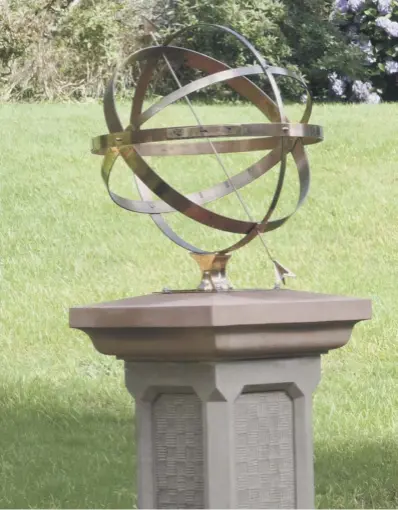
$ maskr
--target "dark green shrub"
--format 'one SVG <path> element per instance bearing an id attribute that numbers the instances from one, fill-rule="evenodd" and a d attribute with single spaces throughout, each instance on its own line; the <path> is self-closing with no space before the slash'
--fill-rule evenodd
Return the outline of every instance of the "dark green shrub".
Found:
<path id="1" fill-rule="evenodd" d="M 284 0 L 286 8 L 286 15 L 282 24 L 282 31 L 289 46 L 292 50 L 290 60 L 293 65 L 297 66 L 306 78 L 315 97 L 324 98 L 328 95 L 329 82 L 328 77 L 333 72 L 343 75 L 351 74 L 359 78 L 365 78 L 367 72 L 364 66 L 365 57 L 359 48 L 348 44 L 347 38 L 336 25 L 330 22 L 330 17 L 332 10 L 332 1 L 316 0 Z"/>
<path id="2" fill-rule="evenodd" d="M 278 65 L 300 72 L 306 79 L 314 95 L 319 98 L 325 98 L 328 93 L 328 75 L 332 72 L 343 74 L 351 73 L 363 78 L 366 74 L 363 53 L 356 47 L 347 44 L 347 38 L 330 20 L 331 2 L 322 0 L 250 0 L 244 2 L 240 0 L 201 0 L 176 0 L 163 19 L 166 31 L 202 21 L 230 26 L 246 36 L 249 40 L 262 54 L 270 64 Z M 189 42 L 192 48 L 209 54 L 221 60 L 240 65 L 253 63 L 253 57 L 239 42 L 218 32 L 198 31 L 193 32 Z M 291 98 L 303 93 L 302 89 L 289 80 L 281 80 L 283 89 Z"/>
<path id="3" fill-rule="evenodd" d="M 361 64 L 364 54 L 356 47 L 348 44 L 335 24 L 329 22 L 330 1 L 312 0 L 169 0 L 16 0 L 1 0 L 0 5 L 0 97 L 4 99 L 29 100 L 99 97 L 103 94 L 104 85 L 115 64 L 142 44 L 142 13 L 159 24 L 159 39 L 182 26 L 191 25 L 201 21 L 230 26 L 245 36 L 261 53 L 268 63 L 285 67 L 303 73 L 316 97 L 325 97 L 328 85 L 328 74 L 362 76 L 368 69 Z M 203 52 L 234 66 L 254 64 L 252 54 L 237 40 L 218 31 L 195 30 L 180 43 Z M 220 101 L 238 99 L 222 85 L 205 91 L 201 99 Z M 302 89 L 285 80 L 280 80 L 283 92 L 289 97 L 296 98 L 302 94 Z M 153 93 L 163 93 L 175 86 L 168 78 L 157 81 Z M 126 74 L 129 86 L 134 82 L 134 71 Z M 189 80 L 190 74 L 185 69 L 185 78 Z"/>

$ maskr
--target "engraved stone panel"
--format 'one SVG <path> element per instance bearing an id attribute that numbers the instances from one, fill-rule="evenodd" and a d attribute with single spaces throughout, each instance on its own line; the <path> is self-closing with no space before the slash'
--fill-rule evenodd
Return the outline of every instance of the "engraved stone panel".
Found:
<path id="1" fill-rule="evenodd" d="M 203 453 L 202 411 L 200 399 L 195 394 L 161 394 L 153 404 L 153 434 L 155 485 L 157 508 L 161 509 L 170 508 L 178 509 L 191 508 L 204 508 Z"/>
<path id="2" fill-rule="evenodd" d="M 234 414 L 235 426 L 235 449 L 237 504 L 237 508 L 295 508 L 295 485 L 293 435 L 293 403 L 290 397 L 282 390 L 273 392 L 249 393 L 240 395 L 235 404 Z"/>

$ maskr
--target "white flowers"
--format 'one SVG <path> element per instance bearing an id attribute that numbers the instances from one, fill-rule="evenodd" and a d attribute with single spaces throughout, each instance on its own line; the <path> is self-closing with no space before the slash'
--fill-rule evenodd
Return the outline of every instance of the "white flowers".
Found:
<path id="1" fill-rule="evenodd" d="M 383 15 L 383 16 L 388 14 L 390 13 L 392 9 L 391 0 L 377 0 L 377 7 L 379 14 Z"/>
<path id="2" fill-rule="evenodd" d="M 341 13 L 346 13 L 348 10 L 348 0 L 335 0 L 334 7 L 335 11 L 337 11 Z"/>
<path id="3" fill-rule="evenodd" d="M 333 72 L 328 76 L 330 87 L 331 90 L 334 95 L 341 98 L 344 95 L 346 87 L 346 81 L 342 78 L 338 77 L 337 73 Z"/>
<path id="4" fill-rule="evenodd" d="M 365 82 L 358 80 L 352 82 L 347 78 L 339 76 L 334 72 L 328 75 L 330 90 L 333 96 L 337 98 L 342 99 L 347 97 L 352 100 L 369 104 L 377 104 L 381 102 L 381 98 L 379 94 L 372 91 L 373 85 L 369 82 Z M 350 90 L 350 84 L 351 86 L 351 93 Z"/>
<path id="5" fill-rule="evenodd" d="M 377 27 L 382 28 L 386 33 L 392 37 L 398 37 L 398 22 L 392 21 L 389 18 L 385 17 L 378 17 L 375 22 Z"/>
<path id="6" fill-rule="evenodd" d="M 334 7 L 335 11 L 337 11 L 341 13 L 345 13 L 348 11 L 350 11 L 354 13 L 358 13 L 364 6 L 365 2 L 365 0 L 335 0 Z"/>
<path id="7" fill-rule="evenodd" d="M 388 59 L 385 64 L 385 70 L 388 75 L 389 73 L 389 75 L 398 73 L 398 62 L 395 61 L 391 59 Z"/>
<path id="8" fill-rule="evenodd" d="M 398 40 L 398 0 L 334 0 L 334 13 L 341 15 L 334 18 L 344 33 L 350 45 L 355 47 L 363 53 L 362 63 L 366 66 L 363 73 L 356 74 L 355 70 L 343 72 L 340 71 L 340 75 L 334 73 L 328 74 L 329 92 L 332 97 L 357 102 L 362 102 L 370 104 L 377 104 L 381 102 L 381 96 L 388 88 L 389 96 L 398 98 Z M 391 88 L 395 84 L 396 92 Z M 368 81 L 362 77 L 369 76 Z M 393 79 L 388 77 L 392 75 Z"/>
<path id="9" fill-rule="evenodd" d="M 381 97 L 376 92 L 372 92 L 368 97 L 366 101 L 364 101 L 368 104 L 379 104 L 381 101 Z"/>
<path id="10" fill-rule="evenodd" d="M 352 92 L 355 99 L 361 102 L 372 104 L 377 104 L 381 102 L 381 97 L 376 92 L 372 92 L 372 84 L 369 82 L 363 82 L 359 80 L 354 80 L 352 87 Z"/>
<path id="11" fill-rule="evenodd" d="M 357 42 L 353 42 L 353 44 L 358 46 L 366 56 L 366 62 L 369 64 L 376 62 L 376 58 L 375 58 L 373 45 L 369 39 L 360 41 Z"/>
<path id="12" fill-rule="evenodd" d="M 359 80 L 355 80 L 353 83 L 352 88 L 353 95 L 360 101 L 366 101 L 370 94 L 371 93 L 372 85 L 370 82 L 363 82 Z"/>
<path id="13" fill-rule="evenodd" d="M 365 0 L 348 0 L 348 4 L 349 8 L 352 12 L 357 13 L 361 10 L 365 3 Z"/>

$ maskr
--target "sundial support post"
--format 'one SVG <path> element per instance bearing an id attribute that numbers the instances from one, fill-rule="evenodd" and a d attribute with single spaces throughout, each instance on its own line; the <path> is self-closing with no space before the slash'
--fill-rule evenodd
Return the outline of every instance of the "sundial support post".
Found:
<path id="1" fill-rule="evenodd" d="M 70 325 L 87 333 L 98 351 L 125 360 L 125 383 L 135 402 L 138 508 L 314 508 L 314 486 L 312 420 L 312 396 L 321 376 L 321 355 L 347 344 L 355 323 L 371 318 L 371 302 L 367 300 L 285 290 L 262 291 L 204 292 L 157 294 L 70 309 Z"/>
<path id="2" fill-rule="evenodd" d="M 227 278 L 226 269 L 227 264 L 231 256 L 230 254 L 201 254 L 191 253 L 192 258 L 198 263 L 202 275 L 200 284 L 197 288 L 198 291 L 224 291 L 231 290 L 232 286 Z"/>

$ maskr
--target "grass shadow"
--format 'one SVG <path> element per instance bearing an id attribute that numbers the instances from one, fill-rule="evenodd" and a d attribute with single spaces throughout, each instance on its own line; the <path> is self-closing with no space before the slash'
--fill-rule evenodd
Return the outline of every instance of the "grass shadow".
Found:
<path id="1" fill-rule="evenodd" d="M 317 508 L 398 508 L 398 443 L 388 440 L 362 441 L 358 439 L 343 443 L 333 442 L 333 437 L 329 443 L 323 442 L 315 445 L 315 456 L 316 504 Z"/>
<path id="2" fill-rule="evenodd" d="M 132 508 L 136 506 L 135 493 L 135 452 L 132 404 L 130 400 L 123 401 L 101 392 L 85 391 L 81 388 L 79 392 L 67 390 L 63 393 L 38 385 L 33 393 L 34 389 L 19 394 L 19 400 L 0 394 L 0 508 Z M 358 439 L 342 442 L 331 436 L 330 441 L 318 440 L 315 447 L 316 508 L 398 508 L 398 443 L 378 438 L 373 441 L 365 441 Z"/>
<path id="3" fill-rule="evenodd" d="M 128 408 L 96 402 L 83 403 L 76 397 L 76 407 L 67 403 L 54 391 L 38 388 L 41 397 L 32 403 L 28 397 L 16 402 L 0 394 L 0 508 L 134 508 L 135 458 L 132 403 Z"/>

